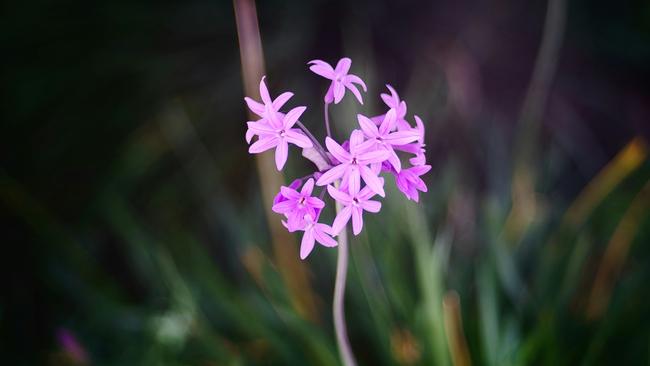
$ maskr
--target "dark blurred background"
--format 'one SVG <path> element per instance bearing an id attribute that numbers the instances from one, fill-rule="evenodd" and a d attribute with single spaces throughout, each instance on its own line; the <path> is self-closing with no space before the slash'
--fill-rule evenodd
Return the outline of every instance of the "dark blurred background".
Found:
<path id="1" fill-rule="evenodd" d="M 381 114 L 379 94 L 389 82 L 427 124 L 427 159 L 434 168 L 425 178 L 430 190 L 417 205 L 405 201 L 393 187 L 381 213 L 368 218 L 367 232 L 352 242 L 352 262 L 346 305 L 351 342 L 360 364 L 488 364 L 650 364 L 650 311 L 647 284 L 650 279 L 650 171 L 646 141 L 650 134 L 650 2 L 552 1 L 560 12 L 547 12 L 547 1 L 262 1 L 256 4 L 271 94 L 294 90 L 293 105 L 309 105 L 305 121 L 322 137 L 321 102 L 326 83 L 308 71 L 306 62 L 316 58 L 333 63 L 344 55 L 353 58 L 352 71 L 368 83 L 367 103 L 359 108 L 349 96 L 332 112 L 337 131 L 350 127 L 356 111 Z M 246 115 L 236 23 L 231 1 L 188 1 L 178 2 L 14 2 L 3 7 L 0 35 L 2 42 L 2 123 L 0 131 L 0 203 L 2 284 L 0 310 L 0 363 L 10 365 L 239 365 L 244 364 L 329 365 L 338 363 L 330 312 L 337 251 L 319 248 L 301 264 L 295 240 L 285 243 L 295 255 L 283 271 L 272 245 L 260 192 L 260 176 L 244 140 Z M 285 172 L 286 183 L 308 171 L 308 165 L 294 153 Z M 558 56 L 539 61 L 543 37 L 554 32 Z M 535 62 L 546 68 L 547 93 L 535 89 Z M 287 283 L 295 268 L 305 279 L 298 288 Z"/>

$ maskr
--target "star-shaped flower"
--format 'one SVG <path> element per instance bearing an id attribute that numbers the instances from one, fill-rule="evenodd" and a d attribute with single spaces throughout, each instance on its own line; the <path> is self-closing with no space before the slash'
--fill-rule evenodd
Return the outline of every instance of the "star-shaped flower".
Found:
<path id="1" fill-rule="evenodd" d="M 308 63 L 311 71 L 323 77 L 332 81 L 324 99 L 327 104 L 333 103 L 337 104 L 341 101 L 345 93 L 345 88 L 348 88 L 354 95 L 361 105 L 363 102 L 362 97 L 355 84 L 359 84 L 366 93 L 367 89 L 362 79 L 357 76 L 352 74 L 348 74 L 352 61 L 348 58 L 343 58 L 337 62 L 336 69 L 326 62 L 321 60 L 313 60 Z"/>
<path id="2" fill-rule="evenodd" d="M 332 228 L 328 225 L 316 222 L 310 214 L 305 214 L 304 219 L 305 225 L 303 229 L 304 233 L 301 241 L 300 256 L 303 260 L 310 254 L 314 247 L 315 241 L 327 247 L 334 247 L 339 244 L 331 237 L 332 233 Z"/>
<path id="3" fill-rule="evenodd" d="M 421 119 L 415 114 L 416 127 L 411 129 L 411 131 L 415 131 L 418 135 L 418 137 L 416 141 L 410 144 L 394 146 L 394 149 L 411 153 L 415 155 L 415 156 L 409 159 L 410 163 L 415 166 L 422 165 L 426 164 L 425 148 L 424 137 L 425 130 L 424 125 Z"/>
<path id="4" fill-rule="evenodd" d="M 329 195 L 344 206 L 337 215 L 332 226 L 332 231 L 333 235 L 337 235 L 342 231 L 352 217 L 352 225 L 354 235 L 358 235 L 362 230 L 363 224 L 363 211 L 377 213 L 381 208 L 381 203 L 370 199 L 375 194 L 368 185 L 359 191 L 347 193 L 328 184 L 327 188 Z"/>
<path id="5" fill-rule="evenodd" d="M 314 186 L 314 179 L 310 178 L 303 186 L 300 192 L 290 187 L 282 186 L 280 192 L 285 199 L 273 205 L 272 210 L 277 213 L 284 214 L 288 218 L 287 227 L 291 232 L 303 229 L 305 224 L 303 219 L 306 214 L 312 217 L 317 217 L 319 212 L 325 205 L 321 199 L 311 196 Z"/>
<path id="6" fill-rule="evenodd" d="M 272 114 L 278 113 L 280 109 L 294 94 L 290 92 L 285 92 L 281 94 L 274 100 L 272 100 L 268 91 L 265 81 L 266 76 L 263 76 L 260 82 L 259 87 L 260 95 L 262 100 L 262 104 L 248 97 L 244 98 L 250 110 L 260 117 L 259 123 L 264 124 L 268 124 L 268 119 L 272 118 Z M 249 129 L 246 134 L 246 140 L 249 144 L 255 134 L 254 131 Z"/>
<path id="7" fill-rule="evenodd" d="M 409 199 L 418 202 L 419 200 L 419 195 L 418 191 L 427 192 L 427 187 L 423 180 L 419 177 L 426 173 L 431 169 L 431 165 L 420 165 L 408 169 L 404 169 L 400 172 L 396 174 L 396 184 L 399 190 Z"/>
<path id="8" fill-rule="evenodd" d="M 371 170 L 368 166 L 369 164 L 380 163 L 389 157 L 390 152 L 383 149 L 371 149 L 376 142 L 370 140 L 364 142 L 363 133 L 359 130 L 354 130 L 350 136 L 349 152 L 330 137 L 326 137 L 326 145 L 328 150 L 340 164 L 333 167 L 323 174 L 318 180 L 316 184 L 320 186 L 326 185 L 331 183 L 337 179 L 342 178 L 341 186 L 349 188 L 350 191 L 358 192 L 360 188 L 360 182 L 361 178 L 371 190 L 383 197 L 385 196 L 383 187 L 383 183 L 377 175 L 378 173 Z"/>
<path id="9" fill-rule="evenodd" d="M 294 108 L 285 115 L 275 112 L 268 115 L 268 124 L 261 121 L 255 122 L 248 122 L 248 127 L 253 133 L 258 135 L 259 139 L 249 147 L 249 153 L 257 154 L 275 147 L 275 160 L 277 169 L 281 170 L 286 162 L 288 154 L 288 142 L 303 148 L 309 148 L 313 146 L 311 140 L 298 129 L 291 128 L 306 109 L 306 107 L 302 106 Z"/>
<path id="10" fill-rule="evenodd" d="M 360 114 L 357 117 L 362 130 L 368 141 L 375 141 L 375 147 L 389 152 L 388 159 L 398 173 L 401 169 L 401 163 L 393 148 L 396 145 L 403 145 L 408 144 L 417 140 L 419 136 L 418 132 L 414 130 L 408 130 L 391 132 L 396 121 L 396 113 L 395 109 L 390 109 L 386 114 L 382 122 L 379 127 L 369 118 Z"/>

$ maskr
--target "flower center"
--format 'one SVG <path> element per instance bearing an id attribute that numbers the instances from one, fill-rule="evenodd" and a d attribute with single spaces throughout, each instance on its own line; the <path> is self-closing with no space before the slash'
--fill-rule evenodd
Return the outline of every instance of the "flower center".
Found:
<path id="1" fill-rule="evenodd" d="M 353 205 L 356 206 L 358 206 L 360 202 L 359 201 L 357 197 L 354 197 L 352 201 L 353 201 Z"/>

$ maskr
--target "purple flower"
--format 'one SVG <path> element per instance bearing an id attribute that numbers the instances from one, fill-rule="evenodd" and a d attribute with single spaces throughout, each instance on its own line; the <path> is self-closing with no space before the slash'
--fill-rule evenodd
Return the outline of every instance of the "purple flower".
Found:
<path id="1" fill-rule="evenodd" d="M 332 226 L 332 233 L 337 236 L 352 217 L 353 234 L 357 235 L 361 232 L 363 225 L 363 218 L 362 213 L 365 211 L 376 213 L 381 209 L 381 203 L 377 201 L 369 200 L 375 194 L 368 185 L 359 191 L 351 191 L 347 193 L 328 184 L 327 188 L 330 195 L 333 198 L 344 206 L 337 215 Z"/>
<path id="2" fill-rule="evenodd" d="M 288 200 L 288 198 L 282 194 L 281 190 L 274 198 L 273 203 L 273 205 Z M 287 187 L 295 190 L 300 187 L 302 183 L 302 179 L 296 179 Z"/>
<path id="3" fill-rule="evenodd" d="M 275 160 L 277 169 L 281 170 L 286 162 L 288 153 L 288 142 L 303 148 L 309 148 L 313 146 L 311 140 L 298 129 L 291 128 L 306 109 L 306 107 L 302 106 L 293 109 L 283 116 L 276 112 L 270 113 L 268 123 L 258 122 L 248 122 L 248 128 L 258 135 L 259 139 L 249 147 L 249 153 L 260 153 L 275 147 Z"/>
<path id="4" fill-rule="evenodd" d="M 326 145 L 328 150 L 340 164 L 333 167 L 323 174 L 315 184 L 322 186 L 331 183 L 337 179 L 342 178 L 341 186 L 349 188 L 349 192 L 358 192 L 360 188 L 360 179 L 362 179 L 370 189 L 381 196 L 385 196 L 383 184 L 375 172 L 368 167 L 369 164 L 382 162 L 389 157 L 390 152 L 386 150 L 370 149 L 375 145 L 375 141 L 371 140 L 364 142 L 363 133 L 359 130 L 354 130 L 351 135 L 350 139 L 349 152 L 331 138 L 326 137 Z"/>
<path id="5" fill-rule="evenodd" d="M 300 250 L 300 258 L 304 260 L 310 253 L 313 249 L 315 242 L 316 241 L 326 247 L 335 247 L 338 243 L 331 237 L 332 233 L 332 228 L 328 225 L 316 222 L 310 214 L 306 214 L 303 220 L 305 224 L 303 229 L 304 233 L 302 238 Z"/>
<path id="6" fill-rule="evenodd" d="M 304 217 L 309 214 L 313 219 L 317 217 L 320 211 L 325 205 L 321 199 L 311 196 L 314 186 L 314 179 L 310 178 L 303 186 L 300 192 L 292 188 L 282 186 L 280 192 L 285 199 L 280 202 L 275 203 L 272 208 L 274 212 L 286 215 L 288 219 L 287 223 L 287 227 L 291 232 L 303 229 L 305 224 Z"/>
<path id="7" fill-rule="evenodd" d="M 336 105 L 341 101 L 345 93 L 345 88 L 348 88 L 354 95 L 360 104 L 364 104 L 361 95 L 355 84 L 360 85 L 366 93 L 367 89 L 365 83 L 357 76 L 352 74 L 348 74 L 352 61 L 348 58 L 342 58 L 337 64 L 335 69 L 327 63 L 321 60 L 313 60 L 308 63 L 311 71 L 327 79 L 333 80 L 324 98 L 326 104 L 331 104 L 332 100 Z"/>
<path id="8" fill-rule="evenodd" d="M 271 115 L 278 113 L 280 109 L 294 94 L 290 92 L 285 92 L 272 101 L 265 83 L 265 76 L 263 76 L 260 82 L 259 89 L 262 100 L 262 103 L 257 102 L 251 98 L 247 97 L 244 98 L 250 110 L 261 118 L 258 122 L 259 123 L 268 125 L 268 119 L 273 117 Z M 249 129 L 246 133 L 246 140 L 249 145 L 255 133 L 254 130 Z"/>
<path id="9" fill-rule="evenodd" d="M 393 145 L 404 145 L 417 140 L 419 136 L 416 130 L 410 130 L 391 132 L 396 120 L 396 113 L 395 109 L 390 109 L 384 118 L 379 128 L 369 118 L 362 115 L 357 115 L 359 123 L 364 134 L 370 141 L 375 141 L 375 145 L 376 149 L 382 149 L 389 153 L 388 159 L 398 173 L 401 169 L 401 163 L 393 148 Z"/>
<path id="10" fill-rule="evenodd" d="M 394 149 L 411 153 L 416 155 L 409 160 L 411 164 L 415 166 L 422 165 L 426 164 L 425 150 L 424 135 L 425 130 L 424 125 L 421 119 L 415 114 L 416 128 L 410 130 L 418 134 L 417 140 L 413 143 L 404 145 L 394 146 Z"/>
<path id="11" fill-rule="evenodd" d="M 427 192 L 427 187 L 420 177 L 426 173 L 432 168 L 428 165 L 421 165 L 419 166 L 415 166 L 411 168 L 402 170 L 398 173 L 396 173 L 396 184 L 399 190 L 403 192 L 408 199 L 418 202 L 419 200 L 419 195 L 418 191 Z"/>

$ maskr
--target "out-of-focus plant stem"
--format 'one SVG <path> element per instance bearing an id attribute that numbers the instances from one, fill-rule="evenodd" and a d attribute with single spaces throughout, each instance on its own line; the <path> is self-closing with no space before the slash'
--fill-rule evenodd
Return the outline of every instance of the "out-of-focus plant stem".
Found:
<path id="1" fill-rule="evenodd" d="M 270 153 L 256 154 L 257 169 L 260 178 L 266 218 L 271 232 L 275 258 L 280 271 L 289 288 L 292 302 L 300 314 L 311 320 L 316 320 L 316 305 L 313 292 L 308 281 L 307 271 L 302 263 L 298 259 L 297 247 L 294 237 L 281 225 L 280 220 L 274 218 L 271 208 L 274 196 L 278 189 L 284 183 L 283 175 L 275 169 L 273 157 Z M 240 50 L 245 95 L 259 99 L 257 84 L 264 73 L 264 60 L 255 4 L 254 0 L 233 0 Z M 249 119 L 255 118 L 249 111 Z"/>
<path id="2" fill-rule="evenodd" d="M 451 290 L 445 294 L 443 301 L 443 313 L 445 325 L 445 329 L 448 341 L 447 343 L 454 366 L 471 366 L 471 359 L 468 346 L 464 334 L 459 294 L 455 291 Z"/>
<path id="3" fill-rule="evenodd" d="M 522 106 L 519 118 L 517 142 L 512 185 L 512 208 L 504 227 L 504 233 L 511 243 L 517 243 L 527 228 L 535 219 L 538 215 L 538 204 L 535 198 L 535 173 L 528 167 L 536 165 L 536 142 L 544 111 L 556 69 L 563 38 L 566 20 L 566 0 L 548 0 L 547 9 L 541 43 L 536 59 L 533 71 Z"/>
<path id="4" fill-rule="evenodd" d="M 587 306 L 587 318 L 594 320 L 600 318 L 608 307 L 615 282 L 622 269 L 629 252 L 630 248 L 650 204 L 650 182 L 649 180 L 635 197 L 623 216 L 616 228 L 611 238 L 604 255 L 595 280 Z"/>

